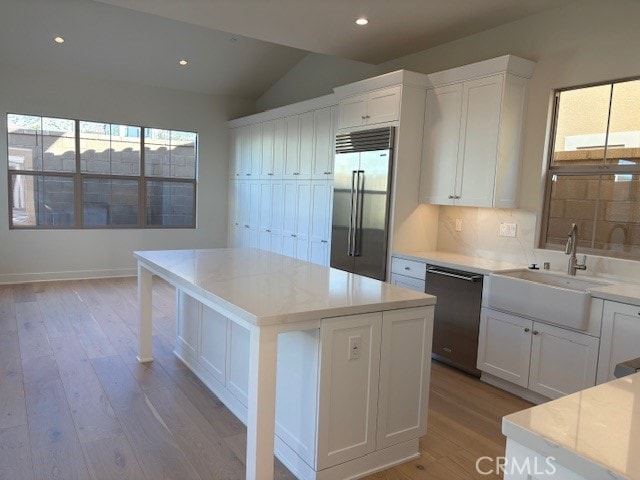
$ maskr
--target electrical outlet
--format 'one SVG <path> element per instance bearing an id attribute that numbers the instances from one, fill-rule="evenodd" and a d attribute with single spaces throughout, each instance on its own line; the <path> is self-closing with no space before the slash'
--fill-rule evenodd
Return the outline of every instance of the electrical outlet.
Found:
<path id="1" fill-rule="evenodd" d="M 349 337 L 349 349 L 348 360 L 354 360 L 360 358 L 361 354 L 361 336 L 353 336 Z"/>
<path id="2" fill-rule="evenodd" d="M 456 218 L 455 221 L 455 231 L 457 232 L 461 232 L 462 230 L 462 219 L 460 218 Z"/>
<path id="3" fill-rule="evenodd" d="M 499 235 L 503 237 L 516 237 L 517 228 L 517 224 L 515 223 L 507 223 L 501 222 L 500 224 Z"/>

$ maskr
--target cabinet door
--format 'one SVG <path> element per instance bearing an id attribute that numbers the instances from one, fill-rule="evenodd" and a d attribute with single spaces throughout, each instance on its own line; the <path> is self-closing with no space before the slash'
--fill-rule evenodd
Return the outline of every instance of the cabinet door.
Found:
<path id="1" fill-rule="evenodd" d="M 297 232 L 297 216 L 298 210 L 297 206 L 298 196 L 298 184 L 294 181 L 290 181 L 288 182 L 284 182 L 283 187 L 283 235 L 288 236 L 295 235 Z"/>
<path id="2" fill-rule="evenodd" d="M 478 369 L 526 388 L 529 382 L 529 373 L 531 349 L 531 333 L 533 322 L 523 318 L 482 307 L 480 323 L 477 367 Z"/>
<path id="3" fill-rule="evenodd" d="M 366 121 L 367 125 L 382 123 L 393 122 L 399 120 L 400 108 L 401 86 L 396 86 L 372 92 L 368 95 Z"/>
<path id="4" fill-rule="evenodd" d="M 616 302 L 605 301 L 602 320 L 602 328 L 597 377 L 597 384 L 606 382 L 615 378 L 613 374 L 616 364 L 640 357 L 640 307 Z"/>
<path id="5" fill-rule="evenodd" d="M 240 177 L 245 178 L 250 178 L 251 172 L 251 151 L 252 143 L 251 126 L 244 126 L 239 128 L 240 160 Z"/>
<path id="6" fill-rule="evenodd" d="M 300 181 L 296 182 L 297 186 L 296 213 L 296 258 L 303 260 L 309 260 L 309 237 L 311 217 L 311 183 L 308 181 Z"/>
<path id="7" fill-rule="evenodd" d="M 274 174 L 274 120 L 262 123 L 262 148 L 261 159 L 260 178 L 265 179 L 273 178 Z"/>
<path id="8" fill-rule="evenodd" d="M 228 246 L 233 247 L 237 246 L 236 242 L 236 238 L 235 229 L 238 225 L 238 208 L 239 208 L 237 195 L 238 197 L 237 183 L 234 179 L 229 182 L 229 192 L 228 196 L 229 200 L 228 219 L 229 230 L 228 231 Z"/>
<path id="9" fill-rule="evenodd" d="M 230 132 L 230 152 L 229 173 L 229 177 L 232 179 L 239 177 L 242 168 L 241 165 L 241 152 L 240 139 L 239 128 L 233 128 Z"/>
<path id="10" fill-rule="evenodd" d="M 238 181 L 236 184 L 236 221 L 239 227 L 244 227 L 248 228 L 250 213 L 250 182 L 244 181 Z"/>
<path id="11" fill-rule="evenodd" d="M 314 150 L 312 178 L 317 179 L 324 179 L 331 175 L 331 166 L 333 155 L 333 138 L 334 134 L 332 126 L 332 106 L 314 111 Z"/>
<path id="12" fill-rule="evenodd" d="M 434 307 L 424 307 L 383 312 L 381 346 L 377 433 L 377 449 L 385 448 L 395 444 L 425 435 L 426 428 L 430 372 L 430 354 L 432 341 L 433 319 Z"/>
<path id="13" fill-rule="evenodd" d="M 180 290 L 176 290 L 177 320 L 176 324 L 177 332 L 177 342 L 184 353 L 191 357 L 191 361 L 197 359 L 198 337 L 200 326 L 200 303 L 185 293 Z"/>
<path id="14" fill-rule="evenodd" d="M 425 282 L 424 280 L 397 274 L 393 273 L 391 275 L 390 283 L 397 286 L 424 293 L 425 291 Z"/>
<path id="15" fill-rule="evenodd" d="M 367 106 L 367 94 L 355 96 L 344 99 L 339 103 L 339 128 L 341 129 L 361 126 L 366 124 Z"/>
<path id="16" fill-rule="evenodd" d="M 248 377 L 249 367 L 248 363 L 249 355 L 249 331 L 243 327 L 234 322 L 229 323 L 227 344 L 228 346 L 227 359 L 226 382 L 227 389 L 245 406 L 247 406 L 248 392 Z"/>
<path id="17" fill-rule="evenodd" d="M 318 456 L 316 471 L 368 454 L 375 449 L 380 351 L 380 334 L 382 319 L 382 313 L 367 314 L 339 317 L 323 320 L 321 331 L 319 416 L 318 421 Z M 359 346 L 356 356 L 351 353 L 354 343 Z"/>
<path id="18" fill-rule="evenodd" d="M 283 178 L 282 177 L 284 169 L 286 146 L 286 126 L 284 118 L 274 120 L 274 130 L 273 153 L 273 174 L 272 178 L 277 179 Z"/>
<path id="19" fill-rule="evenodd" d="M 599 340 L 591 336 L 536 322 L 533 325 L 531 355 L 531 362 L 529 380 L 529 389 L 551 398 L 557 398 L 595 385 L 596 372 L 598 359 Z"/>
<path id="20" fill-rule="evenodd" d="M 284 193 L 283 184 L 279 182 L 273 182 L 271 186 L 271 224 L 270 229 L 272 234 L 277 235 L 282 235 L 284 219 Z"/>
<path id="21" fill-rule="evenodd" d="M 493 76 L 464 83 L 462 123 L 460 133 L 460 148 L 462 160 L 459 165 L 456 181 L 455 195 L 461 197 L 456 200 L 456 205 L 487 207 L 491 207 L 494 200 L 499 127 L 500 123 L 501 102 L 504 80 L 504 74 Z"/>
<path id="22" fill-rule="evenodd" d="M 329 243 L 325 240 L 314 240 L 312 238 L 309 242 L 309 261 L 316 264 L 325 266 L 329 266 Z"/>
<path id="23" fill-rule="evenodd" d="M 299 115 L 295 115 L 286 118 L 286 141 L 284 169 L 283 178 L 295 179 L 299 174 L 299 158 L 300 132 Z"/>
<path id="24" fill-rule="evenodd" d="M 259 213 L 258 228 L 261 231 L 271 231 L 272 209 L 272 196 L 273 186 L 271 181 L 262 181 L 259 185 L 260 190 L 258 204 Z"/>
<path id="25" fill-rule="evenodd" d="M 251 125 L 251 167 L 249 171 L 249 177 L 253 179 L 258 179 L 260 175 L 260 171 L 262 162 L 262 123 Z"/>
<path id="26" fill-rule="evenodd" d="M 323 265 L 328 265 L 328 260 L 330 233 L 330 226 L 331 220 L 330 215 L 332 199 L 332 182 L 325 180 L 316 180 L 311 182 L 311 202 L 310 239 L 310 261 Z"/>
<path id="27" fill-rule="evenodd" d="M 201 328 L 200 339 L 199 362 L 214 378 L 224 385 L 226 380 L 227 342 L 227 329 L 228 319 L 219 313 L 206 306 L 202 305 Z"/>
<path id="28" fill-rule="evenodd" d="M 454 204 L 454 190 L 457 167 L 460 132 L 460 126 L 462 115 L 462 85 L 458 84 L 428 90 L 426 96 L 425 118 L 423 144 L 423 154 L 421 167 L 420 194 L 421 202 L 435 204 Z"/>
<path id="29" fill-rule="evenodd" d="M 311 178 L 314 158 L 314 112 L 308 112 L 300 115 L 300 136 L 299 145 L 298 178 Z"/>

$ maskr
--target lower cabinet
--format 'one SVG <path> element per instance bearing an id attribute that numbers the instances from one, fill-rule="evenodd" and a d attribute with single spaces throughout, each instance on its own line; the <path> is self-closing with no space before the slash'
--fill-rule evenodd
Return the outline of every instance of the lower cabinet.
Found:
<path id="1" fill-rule="evenodd" d="M 323 319 L 319 329 L 280 333 L 278 339 L 276 402 L 276 454 L 299 478 L 314 478 L 315 472 L 333 468 L 343 469 L 348 462 L 356 459 L 356 468 L 367 463 L 362 457 L 418 438 L 426 433 L 433 319 L 433 307 L 421 307 Z M 178 290 L 176 353 L 239 418 L 246 422 L 249 344 L 248 330 Z"/>
<path id="2" fill-rule="evenodd" d="M 550 398 L 557 398 L 595 385 L 596 372 L 598 361 L 599 338 L 486 308 L 482 308 L 481 315 L 477 366 L 480 370 Z"/>
<path id="3" fill-rule="evenodd" d="M 640 357 L 640 306 L 609 301 L 605 301 L 602 320 L 602 327 L 597 378 L 598 384 L 615 379 L 613 374 L 616 364 Z"/>

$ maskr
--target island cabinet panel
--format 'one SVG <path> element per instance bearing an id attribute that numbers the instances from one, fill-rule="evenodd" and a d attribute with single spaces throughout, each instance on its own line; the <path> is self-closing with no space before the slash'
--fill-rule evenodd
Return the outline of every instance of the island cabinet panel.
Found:
<path id="1" fill-rule="evenodd" d="M 195 360 L 197 357 L 197 353 L 200 324 L 200 303 L 180 290 L 176 290 L 177 322 L 176 321 L 177 335 L 177 341 L 185 352 Z"/>
<path id="2" fill-rule="evenodd" d="M 249 330 L 234 322 L 230 322 L 228 333 L 229 336 L 228 343 L 226 381 L 226 388 L 246 407 L 248 403 L 249 352 Z"/>
<path id="3" fill-rule="evenodd" d="M 426 433 L 429 376 L 434 306 L 429 306 L 319 319 L 318 327 L 301 330 L 286 329 L 278 335 L 275 428 L 276 455 L 299 479 L 351 478 L 382 467 L 397 458 L 405 459 L 417 452 L 418 438 Z M 178 289 L 178 339 L 175 352 L 243 423 L 247 421 L 249 370 L 249 330 L 221 312 L 203 305 Z"/>
<path id="4" fill-rule="evenodd" d="M 428 391 L 424 386 L 429 385 L 432 336 L 432 311 L 426 312 L 424 308 L 417 308 L 383 312 L 377 430 L 377 449 L 385 448 L 426 434 L 426 429 L 428 402 Z"/>
<path id="5" fill-rule="evenodd" d="M 378 374 L 380 363 L 380 333 L 383 313 L 375 313 L 325 319 L 321 328 L 321 356 L 320 389 L 322 393 L 319 406 L 318 457 L 317 466 L 319 470 L 365 455 L 375 450 L 378 388 Z"/>
<path id="6" fill-rule="evenodd" d="M 198 360 L 207 371 L 218 381 L 224 384 L 226 380 L 227 346 L 227 332 L 229 320 L 223 315 L 208 307 L 203 305 L 201 313 L 200 347 Z"/>

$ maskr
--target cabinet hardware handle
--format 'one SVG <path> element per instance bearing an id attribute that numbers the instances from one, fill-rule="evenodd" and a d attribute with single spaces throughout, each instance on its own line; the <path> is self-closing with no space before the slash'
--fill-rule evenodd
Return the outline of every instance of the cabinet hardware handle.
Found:
<path id="1" fill-rule="evenodd" d="M 240 173 L 236 173 L 236 176 L 240 176 Z"/>
<path id="2" fill-rule="evenodd" d="M 539 331 L 535 330 L 532 332 L 534 335 L 538 335 L 539 333 Z"/>
<path id="3" fill-rule="evenodd" d="M 372 118 L 368 115 L 367 114 L 365 118 L 368 118 L 366 119 Z"/>
<path id="4" fill-rule="evenodd" d="M 250 226 L 245 224 L 244 227 L 246 228 L 250 228 L 248 227 Z"/>
<path id="5" fill-rule="evenodd" d="M 246 176 L 251 176 L 251 173 L 246 173 Z"/>
<path id="6" fill-rule="evenodd" d="M 453 199 L 456 198 L 452 195 L 449 195 L 448 197 L 449 199 Z"/>
<path id="7" fill-rule="evenodd" d="M 236 221 L 234 225 L 237 226 L 238 226 L 238 224 Z"/>
<path id="8" fill-rule="evenodd" d="M 299 172 L 294 172 L 293 175 L 298 175 L 301 173 Z"/>
<path id="9" fill-rule="evenodd" d="M 458 196 L 454 196 L 455 199 L 459 199 L 462 197 Z"/>
<path id="10" fill-rule="evenodd" d="M 408 271 L 409 270 L 411 270 L 411 268 L 407 266 L 405 266 L 404 269 Z"/>
<path id="11" fill-rule="evenodd" d="M 529 328 L 524 328 L 524 331 L 528 333 L 530 330 Z"/>
<path id="12" fill-rule="evenodd" d="M 296 238 L 298 236 L 295 234 L 291 234 L 291 238 L 292 237 Z"/>
<path id="13" fill-rule="evenodd" d="M 321 243 L 328 243 L 328 241 L 326 240 L 321 240 Z"/>
<path id="14" fill-rule="evenodd" d="M 270 229 L 266 229 L 267 234 L 268 233 L 271 233 L 271 230 Z"/>
<path id="15" fill-rule="evenodd" d="M 364 120 L 366 119 L 366 116 L 363 116 L 361 117 L 363 121 Z"/>
<path id="16" fill-rule="evenodd" d="M 266 175 L 272 176 L 275 174 L 273 173 L 269 173 Z"/>

